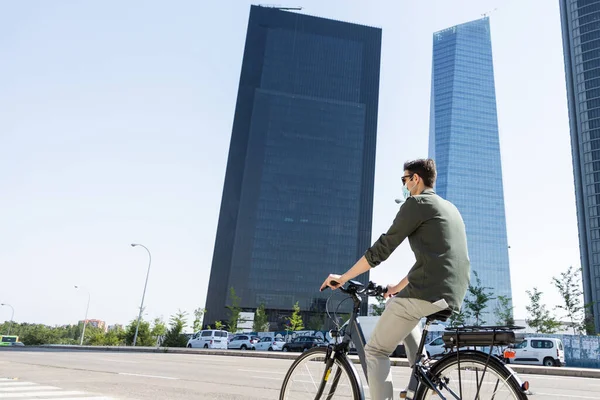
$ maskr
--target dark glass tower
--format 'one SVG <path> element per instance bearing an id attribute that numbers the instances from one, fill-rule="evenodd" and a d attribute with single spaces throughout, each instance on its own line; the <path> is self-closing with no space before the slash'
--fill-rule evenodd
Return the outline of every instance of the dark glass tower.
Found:
<path id="1" fill-rule="evenodd" d="M 584 303 L 592 305 L 591 314 L 594 319 L 596 332 L 600 332 L 600 110 L 600 0 L 560 0 L 564 57 L 573 163 L 575 192 L 583 283 Z"/>
<path id="2" fill-rule="evenodd" d="M 433 36 L 433 59 L 429 149 L 430 157 L 435 159 L 439 172 L 436 188 L 437 193 L 455 204 L 465 220 L 472 271 L 477 272 L 483 286 L 490 288 L 496 298 L 500 295 L 511 297 L 511 287 L 501 163 L 489 18 L 486 17 L 437 32 Z M 493 313 L 497 301 L 491 301 L 487 306 L 485 319 L 488 324 L 496 323 Z M 475 284 L 473 273 L 470 281 Z"/>
<path id="3" fill-rule="evenodd" d="M 381 42 L 381 29 L 304 15 L 272 8 L 252 6 L 250 14 L 238 94 L 207 298 L 205 323 L 228 319 L 229 287 L 234 288 L 243 309 L 254 310 L 263 302 L 269 312 L 271 322 L 281 328 L 281 316 L 289 312 L 297 301 L 303 311 L 323 311 L 325 294 L 317 291 L 327 273 L 347 270 L 371 245 L 373 197 Z"/>

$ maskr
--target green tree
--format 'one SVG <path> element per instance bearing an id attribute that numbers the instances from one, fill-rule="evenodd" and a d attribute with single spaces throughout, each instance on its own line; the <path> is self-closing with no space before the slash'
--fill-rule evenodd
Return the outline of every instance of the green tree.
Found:
<path id="1" fill-rule="evenodd" d="M 583 329 L 586 333 L 588 335 L 594 335 L 596 334 L 595 329 L 595 325 L 593 311 L 593 303 L 589 303 L 584 305 L 584 312 Z"/>
<path id="2" fill-rule="evenodd" d="M 167 328 L 162 318 L 155 318 L 155 319 L 152 326 L 151 332 L 151 336 L 155 339 L 155 343 L 160 343 L 161 339 L 166 334 L 167 330 Z"/>
<path id="3" fill-rule="evenodd" d="M 222 330 L 224 327 L 224 323 L 223 325 L 222 321 L 215 321 L 215 329 L 218 330 Z M 209 324 L 208 329 L 211 329 Z"/>
<path id="4" fill-rule="evenodd" d="M 109 346 L 118 346 L 123 344 L 124 342 L 125 332 L 122 327 L 118 326 L 108 331 L 105 335 L 104 341 L 104 345 Z"/>
<path id="5" fill-rule="evenodd" d="M 511 305 L 511 298 L 509 297 L 500 295 L 498 298 L 498 303 L 494 311 L 496 315 L 497 319 L 497 323 L 500 325 L 510 326 L 514 326 L 515 322 L 514 323 L 513 312 L 514 306 Z"/>
<path id="6" fill-rule="evenodd" d="M 376 316 L 380 316 L 382 315 L 384 310 L 385 310 L 385 299 L 381 296 L 377 296 L 376 299 L 378 303 L 377 304 L 373 304 L 373 315 Z"/>
<path id="7" fill-rule="evenodd" d="M 59 330 L 44 325 L 38 324 L 26 326 L 23 330 L 23 334 L 19 335 L 22 342 L 27 345 L 60 344 L 62 339 Z"/>
<path id="8" fill-rule="evenodd" d="M 165 336 L 162 345 L 166 347 L 185 347 L 187 343 L 188 339 L 183 333 L 184 328 L 187 326 L 187 312 L 183 312 L 179 309 L 178 312 L 170 318 L 170 327 Z"/>
<path id="9" fill-rule="evenodd" d="M 562 272 L 559 278 L 555 277 L 552 278 L 553 283 L 559 292 L 563 300 L 563 304 L 556 307 L 565 311 L 566 317 L 570 320 L 574 335 L 575 334 L 580 333 L 584 327 L 584 317 L 583 313 L 584 309 L 582 298 L 583 293 L 580 278 L 580 270 L 575 269 L 570 265 L 566 272 Z"/>
<path id="10" fill-rule="evenodd" d="M 453 327 L 464 326 L 466 322 L 466 319 L 470 317 L 469 316 L 468 311 L 466 311 L 463 306 L 460 311 L 458 313 L 454 312 L 450 315 L 449 319 L 449 323 L 450 327 Z"/>
<path id="11" fill-rule="evenodd" d="M 482 315 L 489 301 L 494 299 L 491 292 L 488 292 L 489 287 L 483 287 L 476 271 L 473 272 L 477 284 L 474 286 L 470 284 L 468 288 L 468 296 L 463 300 L 468 311 L 469 315 L 475 318 L 475 326 L 480 326 L 486 323 L 486 321 L 482 319 Z"/>
<path id="12" fill-rule="evenodd" d="M 257 309 L 255 315 L 253 325 L 253 331 L 258 332 L 263 332 L 267 330 L 269 325 L 268 322 L 268 317 L 266 314 L 265 308 L 264 304 L 261 304 Z"/>
<path id="13" fill-rule="evenodd" d="M 303 330 L 304 326 L 302 318 L 300 314 L 300 309 L 299 304 L 297 301 L 293 307 L 293 311 L 294 310 L 291 316 L 287 318 L 288 322 L 287 326 L 286 324 L 286 329 L 292 331 L 296 331 Z"/>
<path id="14" fill-rule="evenodd" d="M 555 333 L 560 325 L 561 324 L 551 316 L 545 305 L 541 303 L 541 296 L 543 293 L 539 291 L 535 286 L 532 292 L 528 290 L 526 292 L 529 298 L 530 304 L 525 307 L 531 317 L 526 320 L 527 324 L 537 332 L 549 334 Z"/>
<path id="15" fill-rule="evenodd" d="M 140 322 L 136 344 L 136 346 L 155 346 L 155 341 L 151 333 L 150 324 L 148 321 L 141 320 Z M 132 345 L 135 334 L 137 322 L 137 316 L 136 319 L 132 320 L 126 328 L 124 337 L 126 345 Z"/>
<path id="16" fill-rule="evenodd" d="M 97 346 L 102 346 L 106 344 L 105 337 L 105 333 L 103 329 L 91 326 L 86 327 L 84 341 L 84 345 Z"/>
<path id="17" fill-rule="evenodd" d="M 196 332 L 202 330 L 202 326 L 203 316 L 206 312 L 206 309 L 202 308 L 198 308 L 194 310 L 194 316 L 195 318 L 193 322 L 193 331 Z"/>
<path id="18" fill-rule="evenodd" d="M 229 296 L 231 301 L 231 305 L 226 306 L 230 313 L 229 322 L 228 320 L 229 326 L 229 332 L 236 333 L 238 329 L 238 323 L 240 319 L 241 310 L 240 303 L 241 299 L 237 296 L 235 290 L 231 286 Z"/>

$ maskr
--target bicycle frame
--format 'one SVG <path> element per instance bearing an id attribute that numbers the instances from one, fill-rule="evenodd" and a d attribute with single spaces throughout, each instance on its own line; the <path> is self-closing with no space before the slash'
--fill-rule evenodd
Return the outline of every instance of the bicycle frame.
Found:
<path id="1" fill-rule="evenodd" d="M 352 341 L 355 345 L 360 362 L 368 384 L 367 364 L 366 366 L 365 348 L 366 342 L 359 320 L 356 318 L 358 317 L 357 313 L 353 312 L 352 316 L 348 321 L 348 325 L 344 332 L 344 337 L 340 345 L 347 347 L 350 343 Z"/>

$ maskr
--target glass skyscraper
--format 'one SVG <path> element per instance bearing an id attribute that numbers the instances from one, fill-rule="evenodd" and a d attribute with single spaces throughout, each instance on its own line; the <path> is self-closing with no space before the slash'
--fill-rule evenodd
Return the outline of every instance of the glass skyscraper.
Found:
<path id="1" fill-rule="evenodd" d="M 594 318 L 596 332 L 600 332 L 600 0 L 560 0 L 565 68 L 575 188 L 584 298 L 585 304 L 591 304 Z"/>
<path id="2" fill-rule="evenodd" d="M 226 306 L 232 303 L 227 291 L 233 286 L 244 310 L 253 310 L 264 302 L 272 323 L 281 329 L 283 320 L 297 301 L 303 311 L 324 311 L 324 300 L 330 294 L 318 290 L 328 272 L 345 272 L 371 245 L 374 176 L 381 48 L 381 29 L 309 16 L 267 7 L 251 6 L 227 167 L 207 297 L 205 324 L 229 318 Z M 367 273 L 358 280 L 368 281 Z"/>
<path id="3" fill-rule="evenodd" d="M 499 137 L 489 17 L 486 17 L 433 33 L 433 56 L 431 94 L 429 154 L 436 162 L 438 171 L 436 192 L 457 206 L 465 221 L 472 271 L 477 272 L 483 286 L 490 288 L 495 298 L 500 295 L 512 297 L 511 288 Z M 498 300 L 489 302 L 484 318 L 488 324 L 496 323 L 493 313 Z M 470 283 L 475 284 L 473 272 Z"/>

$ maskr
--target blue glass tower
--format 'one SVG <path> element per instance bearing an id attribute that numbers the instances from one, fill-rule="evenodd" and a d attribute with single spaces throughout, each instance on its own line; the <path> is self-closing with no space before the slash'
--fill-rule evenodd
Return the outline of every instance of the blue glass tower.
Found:
<path id="1" fill-rule="evenodd" d="M 298 302 L 302 312 L 315 311 L 322 315 L 326 294 L 318 290 L 327 273 L 345 270 L 361 257 L 371 243 L 374 177 L 381 42 L 381 29 L 309 16 L 267 7 L 251 6 L 223 193 L 207 297 L 205 322 L 211 324 L 216 320 L 228 320 L 227 306 L 232 303 L 227 291 L 233 286 L 244 310 L 255 310 L 261 303 L 265 305 L 273 328 L 282 326 L 282 318 Z M 367 282 L 368 273 L 358 279 Z"/>
<path id="2" fill-rule="evenodd" d="M 600 0 L 560 0 L 563 40 L 563 44 L 572 154 L 580 249 L 584 303 L 592 306 L 587 311 L 587 317 L 594 321 L 595 331 L 600 333 Z"/>
<path id="3" fill-rule="evenodd" d="M 459 25 L 434 33 L 430 122 L 429 155 L 436 161 L 438 172 L 436 192 L 456 205 L 465 220 L 472 271 L 476 271 L 484 287 L 490 287 L 495 297 L 500 295 L 512 297 L 510 275 L 501 162 L 489 18 L 484 18 Z M 493 301 L 488 304 L 484 318 L 488 324 L 496 322 L 493 312 L 497 302 Z M 475 284 L 473 273 L 470 281 Z"/>

